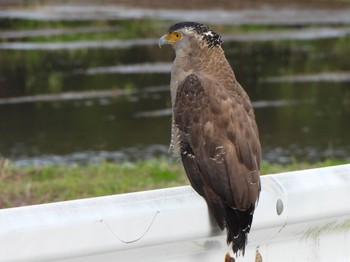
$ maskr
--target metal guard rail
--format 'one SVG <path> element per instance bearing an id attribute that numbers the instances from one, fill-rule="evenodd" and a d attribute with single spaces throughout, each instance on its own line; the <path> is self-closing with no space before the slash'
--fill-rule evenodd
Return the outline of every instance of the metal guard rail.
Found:
<path id="1" fill-rule="evenodd" d="M 119 261 L 202 261 L 224 261 L 224 256 L 229 250 L 225 243 L 225 234 L 218 228 L 208 212 L 205 202 L 188 186 L 93 198 L 0 210 L 0 261 L 62 261 L 66 262 Z M 259 252 L 264 262 L 281 261 L 350 261 L 350 164 L 345 165 L 262 176 L 262 192 L 254 218 L 245 257 L 239 257 L 235 261 L 255 261 L 256 252 Z"/>

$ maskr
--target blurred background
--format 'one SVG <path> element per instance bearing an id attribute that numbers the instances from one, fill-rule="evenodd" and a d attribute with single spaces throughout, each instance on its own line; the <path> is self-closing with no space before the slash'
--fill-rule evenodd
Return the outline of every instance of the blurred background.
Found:
<path id="1" fill-rule="evenodd" d="M 0 158 L 8 158 L 15 165 L 69 165 L 100 162 L 105 160 L 115 162 L 143 160 L 158 157 L 171 159 L 168 149 L 170 138 L 171 107 L 169 88 L 171 65 L 175 54 L 169 46 L 159 49 L 158 38 L 166 32 L 170 24 L 181 21 L 197 21 L 207 24 L 223 36 L 225 53 L 234 70 L 238 80 L 250 96 L 255 109 L 263 151 L 263 159 L 272 163 L 288 163 L 294 160 L 314 162 L 330 158 L 350 160 L 350 0 L 325 1 L 319 0 L 310 1 L 306 4 L 302 0 L 293 1 L 254 0 L 242 1 L 159 1 L 155 0 L 141 1 L 0 1 Z"/>

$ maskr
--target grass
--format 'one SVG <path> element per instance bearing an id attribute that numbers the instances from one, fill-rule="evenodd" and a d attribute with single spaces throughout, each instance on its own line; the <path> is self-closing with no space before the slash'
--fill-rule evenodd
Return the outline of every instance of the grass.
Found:
<path id="1" fill-rule="evenodd" d="M 6 208 L 27 205 L 83 198 L 138 191 L 160 188 L 187 185 L 188 181 L 180 162 L 170 162 L 160 159 L 153 159 L 134 163 L 124 163 L 120 164 L 105 162 L 83 166 L 36 166 L 20 167 L 12 166 L 11 163 L 5 162 L 0 163 L 0 208 Z M 263 163 L 261 167 L 262 174 L 270 174 L 288 171 L 342 164 L 348 163 L 346 161 L 332 160 L 327 160 L 312 164 L 304 162 L 295 162 L 287 165 Z"/>
<path id="2" fill-rule="evenodd" d="M 8 207 L 73 199 L 137 191 L 163 187 L 174 186 L 187 183 L 181 165 L 159 160 L 150 160 L 136 163 L 128 163 L 118 164 L 105 162 L 98 164 L 94 164 L 83 166 L 65 166 L 15 167 L 9 166 L 1 172 L 0 181 L 0 207 Z"/>

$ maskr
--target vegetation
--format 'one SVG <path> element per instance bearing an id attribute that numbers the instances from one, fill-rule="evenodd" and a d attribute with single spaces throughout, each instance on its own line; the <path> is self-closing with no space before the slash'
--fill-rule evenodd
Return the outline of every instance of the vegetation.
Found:
<path id="1" fill-rule="evenodd" d="M 134 163 L 123 163 L 119 164 L 115 163 L 103 162 L 99 164 L 93 164 L 82 166 L 33 166 L 19 167 L 13 166 L 4 161 L 0 165 L 0 208 L 5 208 L 26 205 L 83 198 L 138 191 L 160 188 L 187 185 L 188 181 L 180 162 L 172 162 L 162 159 L 153 159 Z M 270 174 L 288 171 L 342 164 L 347 162 L 339 160 L 327 160 L 320 162 L 311 164 L 311 163 L 291 161 L 293 162 L 287 165 L 263 163 L 261 169 L 263 174 Z"/>
<path id="2" fill-rule="evenodd" d="M 0 208 L 10 207 L 122 193 L 183 185 L 189 184 L 180 162 L 168 162 L 163 159 L 155 159 L 133 163 L 116 163 L 104 162 L 97 164 L 74 166 L 34 166 L 18 167 L 0 159 Z M 137 63 L 154 62 L 161 52 L 155 42 L 154 46 L 146 47 L 131 46 L 121 51 L 117 48 L 113 49 L 31 50 L 0 50 L 1 64 L 0 75 L 7 76 L 2 79 L 0 93 L 10 96 L 58 93 L 65 91 L 111 89 L 132 87 L 155 86 L 170 82 L 168 76 L 160 74 L 153 78 L 145 74 L 131 75 L 81 75 L 76 73 L 91 68 Z M 347 71 L 350 52 L 350 41 L 348 37 L 329 39 L 275 41 L 269 42 L 225 43 L 228 55 L 234 53 L 230 61 L 236 69 L 238 77 L 246 75 L 260 77 L 279 75 L 292 75 L 306 73 L 341 71 Z M 147 38 L 157 38 L 164 33 L 170 22 L 144 19 L 80 21 L 61 21 L 0 18 L 1 30 L 6 31 L 20 31 L 50 29 L 62 29 L 61 33 L 43 35 L 35 32 L 21 38 L 1 37 L 0 42 L 12 42 L 72 42 L 76 41 Z M 310 97 L 317 100 L 312 111 L 300 111 L 299 125 L 307 130 L 310 123 L 315 122 L 315 115 L 308 113 L 318 110 L 317 103 L 327 105 L 329 113 L 335 111 L 337 103 L 344 103 L 347 113 L 350 109 L 350 93 L 346 92 L 346 96 L 329 88 L 329 84 L 311 83 L 306 85 L 298 84 L 298 90 L 294 89 L 295 83 L 283 83 L 282 88 L 277 88 L 277 84 L 261 84 L 256 92 L 265 93 L 263 97 L 296 100 Z M 70 127 L 79 135 L 81 130 L 96 124 L 106 110 L 93 108 L 84 109 L 84 114 L 90 117 L 82 117 L 78 110 L 69 108 Z M 329 160 L 316 163 L 299 162 L 292 160 L 290 164 L 283 165 L 262 162 L 262 174 L 271 174 L 287 171 L 342 164 L 347 161 Z M 214 29 L 224 34 L 232 34 L 247 32 L 258 32 L 264 30 L 276 30 L 297 27 L 280 25 L 213 25 Z M 341 114 L 333 114 L 328 123 L 323 122 L 314 128 L 318 130 L 316 136 L 324 136 L 324 130 L 335 138 L 340 129 L 347 130 Z M 295 116 L 296 112 L 282 108 L 272 113 L 279 120 L 274 122 L 274 129 L 281 133 L 290 134 L 291 115 Z M 50 115 L 55 121 L 38 117 L 39 124 L 43 123 L 53 129 L 62 114 Z M 9 117 L 10 110 L 6 111 L 7 119 L 17 119 L 16 122 L 24 124 L 12 130 L 20 130 L 22 126 L 27 128 L 26 115 L 20 120 L 15 117 Z M 270 125 L 269 119 L 258 116 L 258 119 L 264 119 L 265 125 Z M 114 108 L 120 111 L 127 106 L 123 104 Z M 161 61 L 171 61 L 163 53 Z M 35 106 L 46 108 L 43 104 L 35 104 Z M 299 136 L 307 136 L 308 130 Z M 85 28 L 96 28 L 86 32 Z M 321 88 L 329 91 L 321 93 Z"/>

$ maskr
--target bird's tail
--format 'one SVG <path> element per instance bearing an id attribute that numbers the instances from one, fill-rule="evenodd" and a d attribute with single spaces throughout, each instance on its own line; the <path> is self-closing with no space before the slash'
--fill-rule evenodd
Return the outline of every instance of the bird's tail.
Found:
<path id="1" fill-rule="evenodd" d="M 245 252 L 245 248 L 247 244 L 247 237 L 252 223 L 254 208 L 253 206 L 247 210 L 243 211 L 237 210 L 230 208 L 226 208 L 226 218 L 227 240 L 227 244 L 232 243 L 232 249 L 235 254 L 242 252 L 243 256 Z"/>

